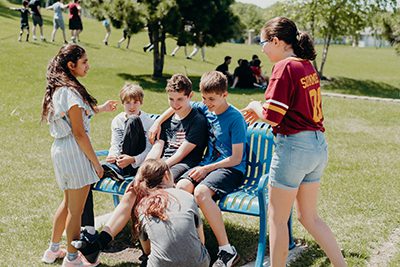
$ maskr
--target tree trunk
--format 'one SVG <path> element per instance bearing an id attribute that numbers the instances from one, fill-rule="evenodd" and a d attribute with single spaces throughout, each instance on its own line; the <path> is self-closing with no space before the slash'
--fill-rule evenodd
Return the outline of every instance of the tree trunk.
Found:
<path id="1" fill-rule="evenodd" d="M 165 41 L 165 34 L 164 34 L 160 36 L 160 32 L 161 30 L 160 26 L 156 21 L 152 26 L 153 46 L 154 44 L 153 53 L 153 77 L 156 78 L 162 77 L 163 68 L 164 62 L 164 57 L 163 44 Z"/>
<path id="2" fill-rule="evenodd" d="M 331 33 L 328 33 L 326 37 L 325 39 L 324 37 L 324 43 L 322 56 L 321 65 L 319 70 L 319 74 L 322 80 L 323 79 L 324 79 L 323 73 L 323 69 L 326 62 L 329 46 L 331 41 L 331 37 L 332 37 Z"/>
<path id="3" fill-rule="evenodd" d="M 312 4 L 311 21 L 311 35 L 314 41 L 315 32 L 315 28 L 316 12 L 318 2 L 317 0 L 313 0 Z M 316 70 L 318 70 L 318 65 L 316 59 L 313 60 L 313 65 Z"/>

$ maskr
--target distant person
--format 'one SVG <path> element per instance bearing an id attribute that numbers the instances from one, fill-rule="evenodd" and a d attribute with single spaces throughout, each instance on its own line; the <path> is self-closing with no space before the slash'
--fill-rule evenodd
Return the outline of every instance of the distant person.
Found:
<path id="1" fill-rule="evenodd" d="M 132 230 L 134 238 L 139 238 L 144 254 L 139 259 L 143 261 L 140 266 L 165 267 L 185 266 L 196 267 L 209 267 L 210 257 L 204 245 L 205 241 L 202 219 L 197 205 L 192 195 L 182 190 L 174 188 L 174 181 L 167 164 L 159 159 L 147 159 L 139 169 L 134 182 L 129 185 L 120 203 L 116 208 L 95 242 L 89 243 L 85 241 L 73 241 L 74 245 L 79 248 L 83 255 L 92 262 L 97 263 L 100 251 L 106 249 L 110 242 L 125 226 L 132 217 Z"/>
<path id="2" fill-rule="evenodd" d="M 288 254 L 288 229 L 287 225 L 293 205 L 296 207 L 298 219 L 305 228 L 314 238 L 322 250 L 326 253 L 332 266 L 339 267 L 347 266 L 335 237 L 328 225 L 319 217 L 317 205 L 321 179 L 328 162 L 328 145 L 325 139 L 319 75 L 311 62 L 317 57 L 312 38 L 307 33 L 298 31 L 294 22 L 287 18 L 277 17 L 267 22 L 261 30 L 261 40 L 262 50 L 274 65 L 271 76 L 271 80 L 265 93 L 265 102 L 255 101 L 250 102 L 247 107 L 242 110 L 247 122 L 251 124 L 260 119 L 265 121 L 272 126 L 276 144 L 270 169 L 264 171 L 269 174 L 269 204 L 268 209 L 270 258 L 271 266 L 286 266 L 286 261 Z"/>
<path id="3" fill-rule="evenodd" d="M 227 77 L 228 81 L 228 85 L 232 85 L 233 81 L 233 76 L 229 71 L 229 65 L 231 62 L 231 57 L 229 56 L 225 56 L 224 61 L 221 65 L 217 66 L 216 71 L 220 71 L 221 72 Z"/>
<path id="4" fill-rule="evenodd" d="M 187 58 L 188 59 L 192 59 L 201 49 L 201 55 L 202 61 L 206 61 L 205 58 L 205 46 L 203 34 L 201 32 L 199 33 L 195 33 L 194 35 L 195 43 L 193 47 L 193 51 L 191 53 Z"/>
<path id="5" fill-rule="evenodd" d="M 58 0 L 52 5 L 47 7 L 46 9 L 54 10 L 53 23 L 53 30 L 51 36 L 51 41 L 54 42 L 55 42 L 55 35 L 58 28 L 60 28 L 62 31 L 64 42 L 67 45 L 63 16 L 62 12 L 65 7 L 68 7 L 63 5 L 63 0 Z"/>
<path id="6" fill-rule="evenodd" d="M 171 56 L 175 56 L 175 55 L 179 50 L 179 49 L 183 47 L 185 56 L 186 57 L 188 56 L 187 51 L 187 39 L 186 34 L 180 34 L 178 37 L 177 41 L 177 45 L 174 49 L 171 54 Z"/>
<path id="7" fill-rule="evenodd" d="M 111 34 L 111 27 L 109 19 L 104 19 L 102 22 L 103 26 L 105 27 L 106 33 L 105 37 L 103 41 L 103 42 L 107 47 L 108 43 L 108 40 Z"/>
<path id="8" fill-rule="evenodd" d="M 258 55 L 255 55 L 255 53 L 252 57 L 252 59 L 249 63 L 250 66 L 253 66 L 254 65 L 254 61 L 256 60 L 260 60 L 259 59 Z"/>
<path id="9" fill-rule="evenodd" d="M 253 65 L 249 66 L 252 71 L 255 78 L 255 82 L 257 87 L 264 88 L 265 90 L 267 83 L 267 77 L 263 75 L 261 67 L 261 61 L 258 59 L 254 59 Z"/>
<path id="10" fill-rule="evenodd" d="M 41 4 L 40 0 L 32 0 L 29 2 L 29 6 L 31 10 L 33 23 L 32 33 L 32 37 L 34 41 L 37 40 L 36 33 L 36 28 L 38 24 L 40 31 L 40 37 L 41 41 L 46 41 L 46 40 L 43 34 L 43 20 L 42 18 L 40 8 L 41 10 Z"/>
<path id="11" fill-rule="evenodd" d="M 237 88 L 235 87 L 242 88 L 252 88 L 254 87 L 255 79 L 252 71 L 250 68 L 248 60 L 244 59 L 240 59 L 240 65 L 235 69 L 234 74 L 234 81 L 232 87 L 233 88 Z"/>
<path id="12" fill-rule="evenodd" d="M 24 7 L 18 8 L 9 8 L 12 10 L 21 12 L 20 13 L 20 18 L 21 16 L 20 23 L 20 33 L 18 39 L 19 43 L 21 41 L 23 33 L 26 28 L 27 32 L 26 37 L 26 42 L 30 41 L 29 40 L 29 16 L 31 13 L 28 8 L 29 1 L 25 0 L 22 2 L 22 6 Z"/>
<path id="13" fill-rule="evenodd" d="M 123 36 L 118 42 L 117 47 L 120 48 L 122 43 L 126 40 L 127 40 L 127 42 L 126 49 L 130 49 L 129 48 L 131 37 L 131 32 L 129 28 L 127 27 L 126 26 L 123 30 Z"/>
<path id="14" fill-rule="evenodd" d="M 74 1 L 70 3 L 67 5 L 69 9 L 69 28 L 71 31 L 71 41 L 75 43 L 79 41 L 79 35 L 83 28 L 81 17 L 81 8 L 79 4 L 81 0 L 74 0 Z"/>
<path id="15" fill-rule="evenodd" d="M 147 26 L 149 41 L 149 43 L 143 47 L 143 51 L 145 52 L 149 52 L 153 50 L 154 46 L 153 33 L 150 26 L 148 24 Z"/>

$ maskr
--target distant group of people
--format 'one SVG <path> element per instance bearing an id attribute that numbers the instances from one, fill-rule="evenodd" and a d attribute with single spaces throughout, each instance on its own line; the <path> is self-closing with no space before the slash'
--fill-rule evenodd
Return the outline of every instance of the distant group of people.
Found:
<path id="1" fill-rule="evenodd" d="M 255 87 L 265 89 L 268 83 L 268 77 L 263 74 L 261 66 L 261 62 L 257 55 L 253 55 L 251 61 L 244 59 L 238 59 L 238 65 L 235 69 L 233 75 L 229 71 L 229 66 L 231 62 L 232 58 L 231 56 L 226 56 L 223 63 L 221 65 L 217 66 L 216 71 L 220 71 L 227 77 L 229 84 L 232 88 L 253 88 Z"/>
<path id="2" fill-rule="evenodd" d="M 218 255 L 212 267 L 231 267 L 238 262 L 239 256 L 234 246 L 230 244 L 219 207 L 215 201 L 238 188 L 243 180 L 246 169 L 246 123 L 251 124 L 260 119 L 270 124 L 276 137 L 276 144 L 269 174 L 269 242 L 271 265 L 276 267 L 285 266 L 288 252 L 288 233 L 287 222 L 294 203 L 299 220 L 326 253 L 334 266 L 346 266 L 343 256 L 332 232 L 318 215 L 317 203 L 320 180 L 327 163 L 327 144 L 325 140 L 319 78 L 311 62 L 316 55 L 312 40 L 306 32 L 299 32 L 293 21 L 283 17 L 279 17 L 268 21 L 261 31 L 262 50 L 275 65 L 271 75 L 271 82 L 265 92 L 265 102 L 253 101 L 240 111 L 228 102 L 228 77 L 220 71 L 213 71 L 202 74 L 199 86 L 203 102 L 192 102 L 192 82 L 185 75 L 175 74 L 168 81 L 165 88 L 170 107 L 154 122 L 141 109 L 145 93 L 139 85 L 127 84 L 120 90 L 120 98 L 124 111 L 116 116 L 111 123 L 111 147 L 105 162 L 100 162 L 95 153 L 89 137 L 90 119 L 95 113 L 116 111 L 117 101 L 109 100 L 100 106 L 78 78 L 86 76 L 89 69 L 87 54 L 83 48 L 75 44 L 63 46 L 48 65 L 46 90 L 42 105 L 42 120 L 49 123 L 51 136 L 54 137 L 51 153 L 57 183 L 64 193 L 64 197 L 54 217 L 51 241 L 42 258 L 45 263 L 53 263 L 59 258 L 64 258 L 62 266 L 98 266 L 99 254 L 123 228 L 131 218 L 133 222 L 133 236 L 139 239 L 143 251 L 142 266 L 182 266 L 205 267 L 210 265 L 210 256 L 204 245 L 205 241 L 200 210 L 209 224 L 218 242 Z M 103 230 L 98 234 L 94 231 L 80 231 L 82 214 L 93 213 L 93 203 L 89 197 L 92 187 L 105 173 L 122 177 L 136 175 Z M 60 242 L 65 229 L 67 238 L 67 250 L 60 247 Z"/>
<path id="3" fill-rule="evenodd" d="M 65 31 L 65 27 L 62 13 L 64 9 L 68 8 L 69 12 L 69 28 L 71 31 L 71 41 L 75 43 L 79 40 L 79 35 L 83 28 L 81 17 L 81 8 L 79 4 L 80 0 L 73 0 L 71 3 L 63 5 L 63 0 L 58 0 L 52 5 L 47 7 L 46 9 L 54 10 L 53 23 L 53 30 L 51 36 L 51 41 L 55 43 L 55 37 L 57 29 L 61 29 L 63 35 L 64 43 L 67 43 Z M 32 37 L 34 41 L 37 40 L 36 33 L 36 29 L 39 25 L 40 33 L 40 38 L 42 41 L 46 41 L 43 31 L 43 19 L 41 13 L 41 0 L 30 0 L 32 1 L 23 0 L 21 8 L 9 8 L 20 12 L 21 16 L 21 21 L 20 32 L 19 36 L 18 41 L 21 41 L 23 36 L 24 30 L 27 30 L 26 37 L 26 41 L 29 41 L 29 15 L 32 15 L 33 28 L 32 29 Z"/>

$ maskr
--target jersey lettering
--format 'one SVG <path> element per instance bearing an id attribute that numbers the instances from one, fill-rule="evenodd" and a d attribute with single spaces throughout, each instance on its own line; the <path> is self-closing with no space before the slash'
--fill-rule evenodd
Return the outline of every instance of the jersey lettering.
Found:
<path id="1" fill-rule="evenodd" d="M 311 89 L 309 92 L 309 94 L 313 108 L 313 119 L 316 123 L 320 122 L 323 117 L 321 105 L 321 98 L 320 87 L 316 88 L 318 89 Z"/>

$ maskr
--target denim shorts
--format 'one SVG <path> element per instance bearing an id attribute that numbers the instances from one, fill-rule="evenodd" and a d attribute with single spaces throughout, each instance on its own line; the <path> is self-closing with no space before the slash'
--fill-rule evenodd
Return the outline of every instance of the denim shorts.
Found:
<path id="1" fill-rule="evenodd" d="M 291 135 L 287 135 L 277 134 L 275 141 L 276 145 L 271 164 L 269 184 L 274 187 L 288 190 L 297 189 L 303 183 L 307 183 L 320 182 L 321 177 L 328 161 L 328 147 L 323 133 L 319 131 L 304 131 L 299 133 Z"/>

